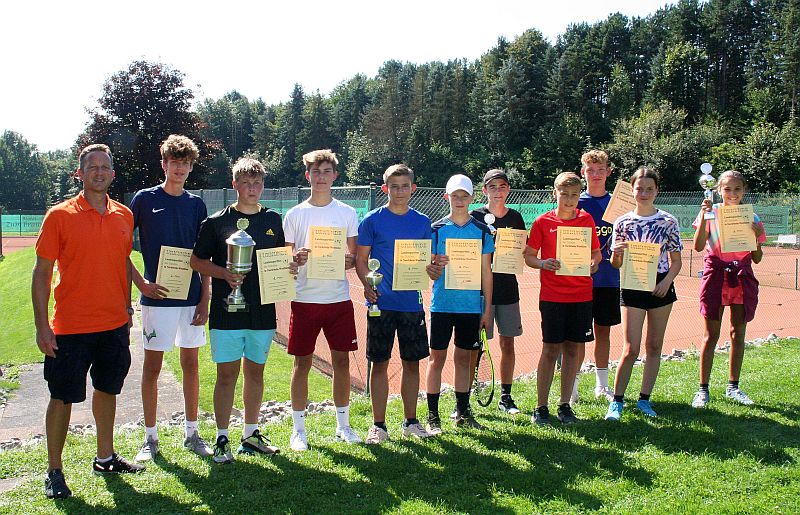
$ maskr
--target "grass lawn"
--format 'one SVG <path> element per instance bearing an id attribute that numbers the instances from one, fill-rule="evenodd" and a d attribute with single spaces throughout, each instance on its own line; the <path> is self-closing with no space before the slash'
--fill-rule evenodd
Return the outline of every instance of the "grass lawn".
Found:
<path id="1" fill-rule="evenodd" d="M 311 451 L 299 454 L 287 450 L 291 421 L 267 428 L 272 440 L 285 450 L 276 458 L 240 457 L 231 466 L 219 466 L 180 450 L 180 428 L 162 432 L 163 457 L 140 476 L 101 478 L 88 473 L 95 442 L 89 437 L 69 437 L 65 458 L 65 474 L 76 497 L 58 502 L 46 500 L 41 489 L 47 454 L 42 445 L 0 454 L 0 478 L 26 477 L 24 484 L 0 496 L 0 512 L 17 513 L 93 512 L 200 513 L 306 512 L 329 513 L 518 513 L 599 511 L 621 513 L 798 513 L 800 509 L 800 374 L 800 341 L 795 340 L 747 350 L 743 386 L 758 405 L 749 408 L 723 400 L 727 358 L 718 355 L 712 379 L 712 400 L 707 410 L 693 410 L 689 405 L 697 383 L 698 359 L 664 363 L 652 401 L 660 417 L 651 421 L 628 408 L 619 424 L 602 420 L 607 404 L 592 400 L 582 401 L 576 409 L 583 421 L 575 426 L 533 427 L 530 423 L 532 384 L 516 386 L 518 401 L 527 414 L 512 419 L 500 414 L 494 407 L 478 410 L 478 417 L 489 427 L 484 432 L 456 431 L 447 423 L 443 437 L 424 441 L 404 440 L 398 432 L 402 406 L 395 400 L 389 406 L 388 422 L 393 440 L 380 447 L 350 446 L 333 440 L 334 418 L 332 413 L 308 417 Z M 355 397 L 351 416 L 355 429 L 363 435 L 370 424 L 368 399 Z M 117 449 L 131 457 L 141 440 L 141 431 L 118 436 Z M 590 398 L 594 379 L 586 374 L 579 385 L 584 398 Z M 628 394 L 635 399 L 642 370 L 636 367 Z M 448 413 L 453 403 L 452 394 L 443 399 L 442 413 Z M 201 430 L 210 439 L 214 429 L 206 424 Z"/>

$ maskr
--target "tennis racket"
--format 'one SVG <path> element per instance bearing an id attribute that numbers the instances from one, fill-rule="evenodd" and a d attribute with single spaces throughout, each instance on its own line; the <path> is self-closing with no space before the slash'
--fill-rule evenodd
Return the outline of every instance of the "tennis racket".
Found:
<path id="1" fill-rule="evenodd" d="M 480 348 L 477 354 L 477 358 L 475 366 L 473 388 L 473 395 L 480 406 L 486 407 L 490 405 L 493 399 L 495 386 L 495 380 L 493 363 L 487 340 L 486 330 L 482 328 L 480 332 Z"/>

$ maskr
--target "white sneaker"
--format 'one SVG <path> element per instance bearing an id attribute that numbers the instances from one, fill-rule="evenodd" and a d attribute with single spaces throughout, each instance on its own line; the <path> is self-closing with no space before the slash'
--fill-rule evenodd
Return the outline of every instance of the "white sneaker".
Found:
<path id="1" fill-rule="evenodd" d="M 612 403 L 614 396 L 613 390 L 608 386 L 597 386 L 594 390 L 594 394 L 596 399 L 600 399 L 602 398 Z"/>
<path id="2" fill-rule="evenodd" d="M 159 453 L 159 444 L 158 440 L 150 439 L 148 438 L 142 446 L 138 452 L 134 459 L 135 462 L 139 462 L 152 461 Z"/>
<path id="3" fill-rule="evenodd" d="M 753 405 L 754 403 L 741 389 L 737 388 L 730 388 L 726 390 L 726 397 L 744 405 Z"/>
<path id="4" fill-rule="evenodd" d="M 698 390 L 695 395 L 692 402 L 691 406 L 694 408 L 705 408 L 709 401 L 709 392 L 704 390 Z"/>
<path id="5" fill-rule="evenodd" d="M 337 429 L 335 434 L 336 438 L 340 439 L 345 442 L 349 444 L 354 444 L 362 442 L 361 438 L 352 430 L 351 426 L 345 426 Z"/>
<path id="6" fill-rule="evenodd" d="M 307 436 L 305 431 L 293 431 L 290 440 L 290 447 L 292 450 L 300 452 L 309 450 Z"/>
<path id="7" fill-rule="evenodd" d="M 389 435 L 387 431 L 377 426 L 374 425 L 370 427 L 365 440 L 365 444 L 372 445 L 381 444 L 381 443 L 390 439 Z"/>
<path id="8" fill-rule="evenodd" d="M 419 423 L 413 423 L 415 424 L 403 425 L 403 436 L 408 437 L 413 437 L 423 439 L 435 436 L 429 432 Z"/>

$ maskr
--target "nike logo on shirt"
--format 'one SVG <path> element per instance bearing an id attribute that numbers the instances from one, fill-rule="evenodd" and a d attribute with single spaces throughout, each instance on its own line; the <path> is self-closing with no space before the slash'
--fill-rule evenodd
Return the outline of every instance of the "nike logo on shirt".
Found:
<path id="1" fill-rule="evenodd" d="M 557 232 L 557 228 L 553 229 L 555 228 L 551 228 L 550 231 L 551 233 L 556 232 Z"/>
<path id="2" fill-rule="evenodd" d="M 164 210 L 166 208 L 157 209 L 153 208 L 152 211 L 152 213 L 157 213 Z"/>

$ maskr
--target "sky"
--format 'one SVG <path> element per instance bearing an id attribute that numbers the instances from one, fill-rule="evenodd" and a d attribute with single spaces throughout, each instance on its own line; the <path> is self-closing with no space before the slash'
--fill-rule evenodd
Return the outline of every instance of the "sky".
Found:
<path id="1" fill-rule="evenodd" d="M 160 61 L 185 74 L 185 84 L 193 90 L 197 100 L 218 98 L 235 89 L 253 101 L 259 97 L 269 104 L 287 101 L 296 82 L 307 92 L 329 93 L 337 84 L 359 73 L 372 77 L 386 60 L 420 63 L 463 58 L 474 61 L 496 44 L 501 35 L 509 40 L 534 27 L 553 43 L 570 23 L 599 21 L 618 11 L 629 17 L 645 16 L 670 3 L 666 0 L 562 0 L 557 2 L 485 0 L 323 1 L 315 0 L 283 2 L 229 0 L 225 2 L 167 0 L 111 1 L 80 0 L 70 1 L 14 0 L 0 3 L 0 57 L 3 73 L 0 82 L 0 129 L 18 132 L 41 151 L 69 148 L 90 121 L 86 110 L 95 106 L 105 81 L 135 60 Z"/>

